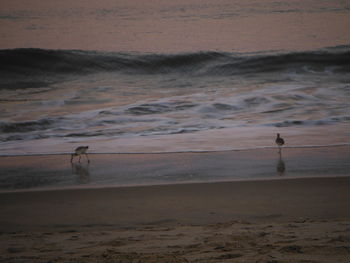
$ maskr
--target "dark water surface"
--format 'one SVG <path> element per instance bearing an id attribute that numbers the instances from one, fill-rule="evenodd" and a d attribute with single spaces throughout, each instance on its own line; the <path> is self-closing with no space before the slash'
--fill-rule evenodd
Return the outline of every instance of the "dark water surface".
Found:
<path id="1" fill-rule="evenodd" d="M 146 154 L 104 154 L 90 155 L 90 164 L 83 155 L 80 163 L 76 160 L 70 164 L 70 157 L 61 155 L 41 156 L 0 157 L 0 191 L 13 190 L 46 189 L 54 189 L 61 188 L 125 186 L 208 182 L 259 179 L 279 179 L 301 177 L 325 177 L 348 176 L 350 172 L 350 147 L 323 147 L 321 148 L 287 148 L 282 150 L 282 155 L 278 154 L 278 149 L 260 149 L 256 150 L 201 153 Z"/>

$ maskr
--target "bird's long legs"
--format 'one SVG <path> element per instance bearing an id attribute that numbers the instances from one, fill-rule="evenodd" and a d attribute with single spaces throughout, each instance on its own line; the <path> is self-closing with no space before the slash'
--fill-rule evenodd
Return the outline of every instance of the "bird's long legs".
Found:
<path id="1" fill-rule="evenodd" d="M 84 155 L 85 155 L 88 162 L 89 164 L 90 162 L 90 160 L 87 154 L 85 152 Z M 79 164 L 81 162 L 81 158 L 82 154 L 78 154 L 80 155 L 75 155 L 75 156 L 79 156 L 79 161 L 78 159 Z M 73 162 L 74 156 L 74 154 L 73 156 L 72 154 L 71 159 L 70 161 Z"/>

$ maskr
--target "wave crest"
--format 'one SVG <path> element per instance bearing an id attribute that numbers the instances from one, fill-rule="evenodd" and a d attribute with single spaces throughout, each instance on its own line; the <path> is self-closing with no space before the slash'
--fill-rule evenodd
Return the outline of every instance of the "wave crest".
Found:
<path id="1" fill-rule="evenodd" d="M 42 119 L 40 120 L 35 121 L 17 122 L 11 122 L 13 123 L 8 122 L 4 122 L 0 123 L 0 132 L 5 133 L 22 133 L 40 130 L 45 130 L 49 128 L 54 124 L 54 120 L 46 119 Z"/>
<path id="2" fill-rule="evenodd" d="M 2 81 L 12 79 L 19 76 L 23 79 L 40 77 L 40 79 L 65 75 L 88 74 L 102 72 L 117 72 L 125 74 L 157 74 L 172 73 L 208 75 L 227 75 L 263 73 L 276 73 L 287 70 L 292 70 L 299 73 L 321 72 L 331 69 L 335 72 L 350 72 L 350 46 L 337 47 L 307 52 L 281 53 L 273 54 L 269 53 L 251 54 L 228 53 L 222 52 L 203 52 L 179 54 L 148 54 L 126 53 L 115 53 L 73 50 L 16 49 L 8 50 L 0 50 L 0 72 L 3 76 Z"/>

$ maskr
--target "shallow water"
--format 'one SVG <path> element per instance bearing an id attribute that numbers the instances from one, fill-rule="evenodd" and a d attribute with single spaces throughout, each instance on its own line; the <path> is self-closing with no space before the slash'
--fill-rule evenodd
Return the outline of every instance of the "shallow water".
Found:
<path id="1" fill-rule="evenodd" d="M 197 153 L 147 154 L 94 154 L 89 156 L 90 164 L 83 155 L 80 162 L 77 157 L 71 164 L 69 155 L 0 157 L 0 191 L 49 189 L 50 190 L 61 188 L 91 188 L 96 187 L 127 186 L 169 184 L 196 183 L 224 181 L 247 180 L 282 179 L 302 177 L 326 177 L 348 176 L 350 171 L 350 147 L 340 147 L 302 148 L 291 148 L 283 149 L 280 155 L 277 149 L 261 149 L 236 151 Z"/>

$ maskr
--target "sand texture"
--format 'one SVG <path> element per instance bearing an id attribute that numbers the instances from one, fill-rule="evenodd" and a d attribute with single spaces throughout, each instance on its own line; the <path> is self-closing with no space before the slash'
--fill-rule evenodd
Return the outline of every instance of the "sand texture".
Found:
<path id="1" fill-rule="evenodd" d="M 6 262 L 161 262 L 281 262 L 350 262 L 350 221 L 317 220 L 303 219 L 287 223 L 251 223 L 247 221 L 233 221 L 202 226 L 180 225 L 169 227 L 161 227 L 154 225 L 150 225 L 134 228 L 98 231 L 93 229 L 85 230 L 68 229 L 63 231 L 33 232 L 17 232 L 0 235 L 1 253 L 0 261 Z"/>
<path id="2" fill-rule="evenodd" d="M 350 262 L 350 212 L 348 208 L 350 203 L 350 178 L 340 177 L 338 178 L 319 178 L 196 184 L 94 189 L 85 189 L 7 193 L 0 194 L 1 217 L 0 222 L 0 262 L 271 262 Z"/>

